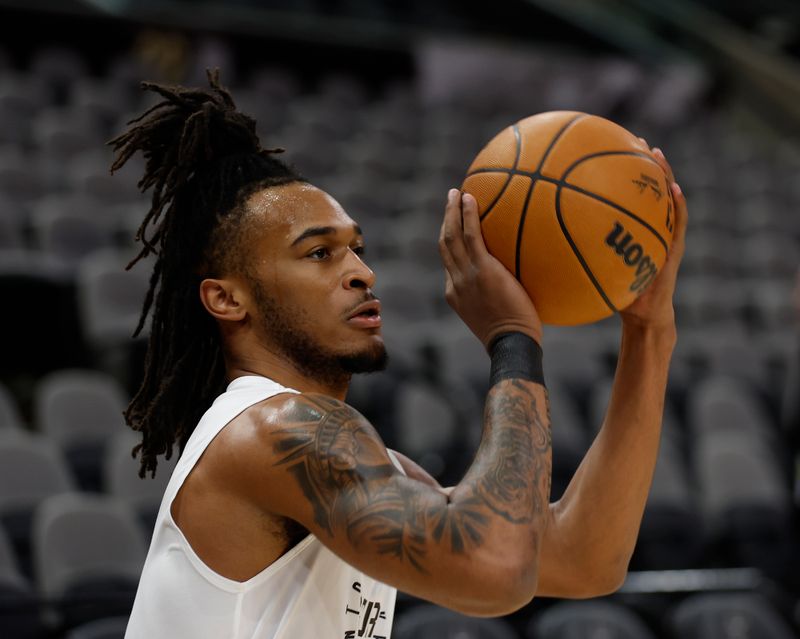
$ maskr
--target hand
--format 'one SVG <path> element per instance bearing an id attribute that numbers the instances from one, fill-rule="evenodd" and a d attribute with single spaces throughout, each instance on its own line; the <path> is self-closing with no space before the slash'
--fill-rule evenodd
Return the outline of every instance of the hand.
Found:
<path id="1" fill-rule="evenodd" d="M 529 335 L 541 345 L 542 335 L 542 324 L 530 298 L 522 286 L 500 261 L 491 255 L 486 248 L 481 231 L 477 201 L 471 194 L 462 194 L 456 189 L 450 189 L 439 240 L 440 253 L 445 267 L 446 283 L 445 297 L 450 305 L 487 349 L 495 337 L 508 331 L 518 331 Z"/>
<path id="2" fill-rule="evenodd" d="M 675 180 L 673 172 L 662 151 L 654 147 L 653 154 L 667 176 L 675 211 L 675 229 L 671 248 L 661 271 L 649 287 L 631 304 L 619 313 L 623 321 L 643 326 L 674 329 L 674 311 L 672 303 L 680 263 L 684 253 L 686 228 L 688 221 L 688 214 L 685 197 Z"/>

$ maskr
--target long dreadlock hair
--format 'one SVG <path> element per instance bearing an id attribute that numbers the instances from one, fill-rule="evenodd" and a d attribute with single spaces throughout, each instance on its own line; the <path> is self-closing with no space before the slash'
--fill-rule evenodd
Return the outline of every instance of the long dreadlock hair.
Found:
<path id="1" fill-rule="evenodd" d="M 181 452 L 198 421 L 215 397 L 224 390 L 225 372 L 219 329 L 201 304 L 198 292 L 203 277 L 218 277 L 233 268 L 242 267 L 244 251 L 236 250 L 242 238 L 244 203 L 248 196 L 264 188 L 305 180 L 294 169 L 272 156 L 284 149 L 261 149 L 254 120 L 237 111 L 231 93 L 220 85 L 218 70 L 207 71 L 210 88 L 188 88 L 143 82 L 141 88 L 159 93 L 163 100 L 129 123 L 129 129 L 109 142 L 116 154 L 110 172 L 120 169 L 138 150 L 145 158 L 145 172 L 138 185 L 142 192 L 152 189 L 152 204 L 134 238 L 143 246 L 126 270 L 153 253 L 156 257 L 148 290 L 134 337 L 141 333 L 150 315 L 151 322 L 143 382 L 124 413 L 127 425 L 143 434 L 142 441 L 132 451 L 133 456 L 140 454 L 140 477 L 155 475 L 158 454 L 170 458 L 177 443 Z"/>

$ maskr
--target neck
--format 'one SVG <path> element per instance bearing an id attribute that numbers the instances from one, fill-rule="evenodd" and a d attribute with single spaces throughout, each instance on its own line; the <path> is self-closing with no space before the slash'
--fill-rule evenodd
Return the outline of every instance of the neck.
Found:
<path id="1" fill-rule="evenodd" d="M 225 349 L 226 376 L 228 384 L 237 377 L 249 375 L 257 375 L 269 378 L 283 386 L 307 393 L 320 393 L 344 401 L 350 382 L 350 374 L 343 372 L 336 374 L 324 371 L 306 372 L 287 356 L 276 349 L 269 348 L 260 343 L 256 345 L 249 344 L 245 349 Z"/>

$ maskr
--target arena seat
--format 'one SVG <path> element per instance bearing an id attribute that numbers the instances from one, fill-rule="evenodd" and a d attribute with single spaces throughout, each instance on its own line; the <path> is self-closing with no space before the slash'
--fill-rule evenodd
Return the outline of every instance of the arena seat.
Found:
<path id="1" fill-rule="evenodd" d="M 10 390 L 4 384 L 0 383 L 0 430 L 7 429 L 19 429 L 23 427 L 23 422 L 15 399 Z"/>
<path id="2" fill-rule="evenodd" d="M 458 426 L 455 413 L 451 405 L 441 394 L 425 385 L 409 382 L 401 385 L 397 390 L 394 405 L 396 432 L 399 450 L 416 461 L 435 477 L 440 476 L 445 470 L 445 460 L 448 449 L 454 445 L 454 441 L 464 435 L 458 433 Z"/>
<path id="3" fill-rule="evenodd" d="M 684 600 L 674 607 L 667 617 L 673 639 L 729 639 L 735 637 L 751 637 L 761 639 L 796 639 L 797 636 L 766 599 L 756 593 L 708 593 L 694 595 Z"/>
<path id="4" fill-rule="evenodd" d="M 62 449 L 80 485 L 86 490 L 99 490 L 102 483 L 102 459 L 106 446 L 113 436 L 126 430 L 123 415 L 127 402 L 124 392 L 115 379 L 99 371 L 70 369 L 53 372 L 41 379 L 35 390 L 35 416 L 37 428 Z"/>
<path id="5" fill-rule="evenodd" d="M 157 515 L 165 490 L 178 459 L 179 453 L 175 450 L 171 459 L 167 461 L 163 456 L 159 456 L 155 477 L 151 477 L 149 473 L 143 478 L 139 477 L 139 458 L 134 459 L 131 454 L 134 446 L 141 442 L 141 436 L 130 429 L 113 435 L 106 448 L 103 460 L 103 488 L 105 493 L 129 506 L 137 515 L 145 535 L 149 538 L 153 531 Z"/>
<path id="6" fill-rule="evenodd" d="M 28 154 L 0 154 L 0 193 L 5 198 L 19 205 L 29 205 L 45 191 L 46 186 L 34 160 Z M 0 115 L 3 109 L 0 105 Z"/>
<path id="7" fill-rule="evenodd" d="M 145 541 L 132 511 L 119 501 L 107 496 L 78 493 L 66 493 L 48 498 L 39 505 L 35 513 L 32 536 L 36 582 L 40 594 L 50 602 L 60 625 L 70 627 L 96 618 L 129 614 L 146 554 Z"/>
<path id="8" fill-rule="evenodd" d="M 34 52 L 29 68 L 30 75 L 41 80 L 47 88 L 48 99 L 51 104 L 62 104 L 66 101 L 71 85 L 78 79 L 88 75 L 88 69 L 85 61 L 79 53 L 71 47 L 51 46 L 43 46 Z"/>
<path id="9" fill-rule="evenodd" d="M 533 618 L 528 626 L 527 635 L 530 639 L 655 639 L 656 636 L 634 612 L 621 604 L 602 600 L 588 600 L 586 601 L 557 603 Z"/>
<path id="10" fill-rule="evenodd" d="M 150 270 L 147 263 L 141 263 L 126 272 L 125 267 L 135 254 L 131 252 L 122 252 L 115 250 L 101 250 L 86 256 L 79 265 L 77 275 L 78 299 L 81 322 L 89 344 L 98 352 L 121 345 L 130 345 L 132 335 L 140 317 L 144 299 L 149 286 Z"/>
<path id="11" fill-rule="evenodd" d="M 0 628 L 3 632 L 3 636 L 9 639 L 36 639 L 42 636 L 43 632 L 39 615 L 39 603 L 35 593 L 29 581 L 21 574 L 10 543 L 7 539 L 2 527 L 0 525 Z"/>
<path id="12" fill-rule="evenodd" d="M 73 628 L 65 635 L 65 639 L 124 639 L 125 632 L 128 622 L 128 617 L 124 616 L 119 616 L 94 620 Z"/>
<path id="13" fill-rule="evenodd" d="M 511 626 L 502 619 L 479 618 L 469 617 L 441 607 L 430 605 L 418 605 L 406 611 L 395 620 L 392 636 L 395 639 L 516 639 L 517 635 Z"/>
<path id="14" fill-rule="evenodd" d="M 60 451 L 54 444 L 42 436 L 15 429 L 1 429 L 0 434 L 0 521 L 13 545 L 21 568 L 25 574 L 30 573 L 30 535 L 33 513 L 38 504 L 49 496 L 74 490 L 74 480 Z"/>
<path id="15" fill-rule="evenodd" d="M 584 426 L 580 413 L 572 401 L 570 391 L 557 379 L 547 380 L 551 425 L 552 449 L 552 469 L 551 502 L 559 499 L 568 485 L 590 445 L 590 441 L 587 430 Z"/>
<path id="16" fill-rule="evenodd" d="M 33 226 L 39 248 L 62 263 L 65 272 L 74 272 L 78 265 L 87 255 L 104 248 L 112 248 L 115 242 L 114 228 L 108 219 L 85 213 L 79 214 L 47 211 L 49 212 L 38 212 L 32 216 Z"/>

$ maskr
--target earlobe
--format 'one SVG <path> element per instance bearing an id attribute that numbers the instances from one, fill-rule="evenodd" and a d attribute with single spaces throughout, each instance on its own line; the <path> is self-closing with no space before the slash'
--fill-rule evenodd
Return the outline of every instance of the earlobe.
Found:
<path id="1" fill-rule="evenodd" d="M 208 278 L 201 282 L 199 291 L 201 301 L 208 312 L 216 319 L 227 321 L 242 321 L 246 316 L 246 309 L 240 301 L 241 292 L 231 280 L 213 279 Z"/>

